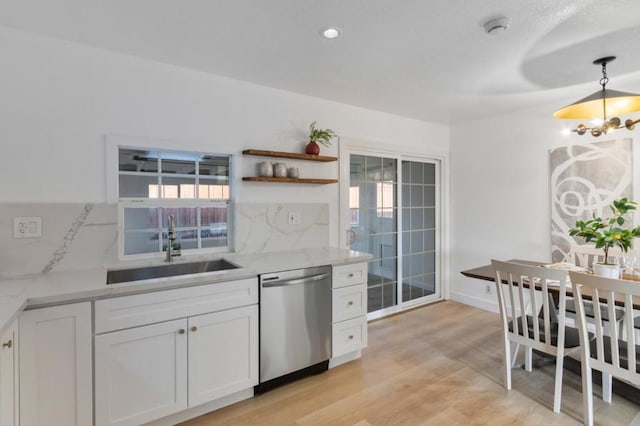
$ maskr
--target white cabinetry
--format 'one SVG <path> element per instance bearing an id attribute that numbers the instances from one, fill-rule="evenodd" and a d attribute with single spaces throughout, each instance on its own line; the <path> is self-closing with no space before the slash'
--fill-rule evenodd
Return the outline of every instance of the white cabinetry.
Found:
<path id="1" fill-rule="evenodd" d="M 95 337 L 96 424 L 138 425 L 144 422 L 166 416 L 187 408 L 187 350 L 186 319 L 157 324 L 104 334 Z"/>
<path id="2" fill-rule="evenodd" d="M 96 426 L 109 425 L 136 425 L 154 420 L 251 388 L 258 383 L 258 279 L 248 279 L 96 301 L 96 332 L 103 331 L 95 337 L 95 372 Z"/>
<path id="3" fill-rule="evenodd" d="M 18 338 L 18 332 L 17 325 L 15 322 L 4 334 L 0 336 L 0 426 L 19 426 L 18 393 L 18 352 L 17 348 Z"/>
<path id="4" fill-rule="evenodd" d="M 333 324 L 332 335 L 332 358 L 340 357 L 359 350 L 367 345 L 367 264 L 363 263 L 359 263 L 333 267 L 333 281 L 332 320 Z"/>
<path id="5" fill-rule="evenodd" d="M 20 349 L 19 369 L 20 373 L 20 425 L 25 426 L 38 425 L 85 426 L 93 424 L 92 407 L 92 382 L 91 355 L 92 339 L 90 302 L 81 303 L 24 311 L 19 319 Z"/>
<path id="6" fill-rule="evenodd" d="M 258 305 L 245 307 L 189 318 L 189 330 L 188 347 L 189 351 L 188 374 L 189 404 L 192 407 L 251 387 L 258 384 Z"/>

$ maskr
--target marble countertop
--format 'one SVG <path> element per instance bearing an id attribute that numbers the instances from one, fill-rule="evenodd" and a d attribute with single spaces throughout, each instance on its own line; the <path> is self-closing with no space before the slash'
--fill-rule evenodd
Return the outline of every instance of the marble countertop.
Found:
<path id="1" fill-rule="evenodd" d="M 292 269 L 325 265 L 339 265 L 366 261 L 372 258 L 370 254 L 343 249 L 329 247 L 254 254 L 236 255 L 227 255 L 221 257 L 241 266 L 237 269 L 139 281 L 106 285 L 107 268 L 53 272 L 0 281 L 0 335 L 25 308 L 71 303 L 117 296 L 143 293 L 180 287 L 206 284 L 254 277 L 260 274 Z M 122 262 L 114 265 L 109 269 L 122 269 L 149 265 L 139 263 Z M 201 258 L 182 258 L 176 262 L 188 262 L 202 260 Z"/>

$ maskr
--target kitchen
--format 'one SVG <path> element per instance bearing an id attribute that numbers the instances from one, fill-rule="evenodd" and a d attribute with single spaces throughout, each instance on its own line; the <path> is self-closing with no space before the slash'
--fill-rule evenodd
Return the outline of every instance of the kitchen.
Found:
<path id="1" fill-rule="evenodd" d="M 303 152 L 310 114 L 335 127 L 344 124 L 344 132 L 366 125 L 371 132 L 415 140 L 426 131 L 434 134 L 436 152 L 446 153 L 446 126 L 432 125 L 243 83 L 214 76 L 201 80 L 197 72 L 161 65 L 157 81 L 148 72 L 158 65 L 116 54 L 102 52 L 86 46 L 61 44 L 56 40 L 5 29 L 6 40 L 14 39 L 15 54 L 22 55 L 28 51 L 29 40 L 46 43 L 32 51 L 32 60 L 41 61 L 48 54 L 56 57 L 47 73 L 54 81 L 60 78 L 68 81 L 44 85 L 42 94 L 48 98 L 58 96 L 71 101 L 69 112 L 43 105 L 23 105 L 34 113 L 39 107 L 44 115 L 60 112 L 63 116 L 47 118 L 39 130 L 14 120 L 13 137 L 30 141 L 39 146 L 23 147 L 33 153 L 32 164 L 46 169 L 21 181 L 1 208 L 11 249 L 2 254 L 3 298 L 9 305 L 3 325 L 18 318 L 24 331 L 28 314 L 44 309 L 65 308 L 95 301 L 98 293 L 116 296 L 127 284 L 104 285 L 107 270 L 164 262 L 164 257 L 121 261 L 119 215 L 124 214 L 113 191 L 119 181 L 118 146 L 227 155 L 231 158 L 234 218 L 232 233 L 236 255 L 218 254 L 245 267 L 220 274 L 227 279 L 245 278 L 249 269 L 252 276 L 295 268 L 328 265 L 341 266 L 369 261 L 371 255 L 354 256 L 332 247 L 339 247 L 339 185 L 298 185 L 264 182 L 242 182 L 242 176 L 256 176 L 257 164 L 270 158 L 243 155 L 241 151 L 252 148 L 289 152 Z M 93 363 L 101 361 L 99 348 L 110 343 L 101 337 L 133 326 L 101 326 L 96 307 L 79 306 L 81 312 L 60 314 L 94 318 L 93 326 L 77 319 L 77 333 L 88 333 L 95 342 L 91 350 L 77 348 L 76 359 L 96 359 L 75 367 L 85 373 L 71 376 L 64 352 L 48 351 L 44 361 L 52 373 L 64 374 L 66 381 L 57 380 L 59 396 L 71 388 L 78 397 L 73 411 L 55 416 L 64 424 L 73 416 L 83 423 L 89 418 L 101 418 L 101 374 Z M 300 168 L 301 177 L 336 179 L 340 176 L 339 161 L 325 163 L 287 159 L 286 164 Z M 20 375 L 20 424 L 38 424 L 37 413 L 27 396 L 40 382 L 29 383 Z M 14 238 L 14 218 L 41 218 L 41 236 L 33 238 Z M 52 150 L 56 136 L 51 133 L 50 120 L 66 122 L 83 135 Z M 16 101 L 25 102 L 25 87 L 37 94 L 35 85 L 42 75 L 35 63 L 31 77 L 21 72 L 26 84 L 15 93 Z M 130 425 L 164 417 L 171 423 L 185 418 L 171 418 L 166 406 L 163 414 L 128 419 Z M 86 85 L 98 72 L 101 76 L 95 92 L 78 91 L 74 96 L 70 90 Z M 202 118 L 201 136 L 181 134 L 198 116 Z M 165 284 L 136 284 L 135 293 L 164 287 L 174 289 L 176 282 Z M 152 98 L 176 90 L 170 103 L 164 106 Z M 173 258 L 175 264 L 202 258 L 191 256 L 183 246 L 182 256 Z M 121 82 L 120 66 L 127 68 L 137 82 Z M 138 125 L 157 121 L 165 124 L 150 133 Z M 28 330 L 18 337 L 22 350 L 37 347 L 26 340 Z M 72 107 L 77 102 L 104 106 L 103 111 Z M 322 155 L 338 157 L 338 142 L 323 150 Z M 116 103 L 100 101 L 95 96 L 114 99 L 114 89 L 124 96 Z M 133 103 L 145 99 L 137 113 L 120 106 Z M 168 78 L 174 73 L 185 74 L 175 80 L 174 90 L 166 86 Z M 288 212 L 298 213 L 300 224 L 287 224 Z M 91 144 L 82 140 L 105 126 L 112 128 L 107 132 L 95 133 Z M 132 396 L 122 395 L 117 409 L 124 409 Z M 73 347 L 75 337 L 67 333 L 59 338 Z M 53 407 L 45 406 L 41 414 L 50 419 Z M 234 401 L 247 396 L 248 385 L 244 387 Z M 66 55 L 78 58 L 67 64 L 59 59 Z M 275 263 L 268 255 L 285 251 Z M 243 125 L 247 118 L 255 124 L 255 129 Z M 26 299 L 29 309 L 19 318 Z M 130 121 L 139 111 L 147 116 Z M 30 360 L 23 360 L 20 367 L 23 372 Z M 55 177 L 57 190 L 48 187 Z M 82 383 L 70 381 L 69 377 L 86 380 Z M 214 124 L 207 116 L 219 115 Z M 137 87 L 143 92 L 131 93 L 131 87 Z M 95 373 L 94 383 L 85 382 Z M 143 93 L 157 92 L 149 99 Z M 212 312 L 195 310 L 195 315 Z M 71 110 L 76 117 L 71 124 Z M 260 102 L 251 102 L 256 95 Z"/>
<path id="2" fill-rule="evenodd" d="M 5 16 L 0 32 L 4 52 L 0 60 L 5 78 L 2 82 L 3 128 L 0 219 L 5 249 L 0 257 L 0 275 L 12 282 L 3 284 L 2 313 L 13 311 L 5 323 L 19 311 L 24 287 L 15 277 L 59 273 L 69 280 L 55 283 L 55 291 L 43 289 L 42 298 L 91 279 L 81 271 L 119 267 L 119 205 L 113 191 L 118 171 L 109 150 L 108 138 L 126 146 L 228 155 L 232 156 L 235 216 L 234 234 L 237 256 L 292 250 L 305 259 L 294 267 L 314 266 L 307 259 L 324 259 L 315 250 L 348 246 L 343 213 L 348 198 L 342 185 L 349 178 L 345 153 L 371 152 L 381 155 L 405 155 L 439 162 L 441 183 L 440 290 L 438 297 L 496 311 L 495 295 L 459 276 L 458 271 L 487 263 L 487 254 L 504 259 L 516 257 L 537 259 L 549 249 L 548 224 L 522 205 L 538 205 L 548 213 L 547 149 L 570 143 L 559 134 L 566 124 L 553 119 L 549 111 L 591 88 L 593 82 L 586 77 L 580 86 L 550 90 L 549 98 L 519 104 L 520 109 L 502 105 L 489 115 L 466 116 L 450 124 L 432 109 L 433 117 L 386 113 L 376 100 L 367 105 L 346 102 L 326 88 L 326 96 L 287 89 L 269 81 L 253 83 L 244 75 L 242 58 L 238 58 L 237 69 L 222 69 L 217 73 L 204 72 L 197 66 L 174 65 L 167 55 L 180 50 L 168 38 L 160 55 L 139 55 L 91 40 L 81 44 L 63 30 L 75 17 L 36 2 L 25 2 Z M 339 179 L 339 184 L 302 185 L 241 181 L 243 176 L 255 176 L 257 163 L 270 160 L 241 154 L 246 148 L 286 152 L 303 152 L 310 122 L 334 129 L 341 137 L 320 154 L 339 158 L 329 164 L 286 159 L 287 165 L 299 167 L 301 177 Z M 464 32 L 490 52 L 486 62 L 500 63 L 501 51 L 520 52 L 523 45 L 511 45 L 500 39 L 485 40 L 482 30 L 473 26 L 487 14 L 466 18 Z M 41 217 L 42 237 L 14 239 L 13 219 Z M 287 225 L 288 211 L 300 213 L 300 225 Z M 306 64 L 309 80 L 323 81 L 322 74 Z M 334 48 L 320 39 L 316 48 L 326 56 Z M 624 90 L 638 90 L 628 78 L 617 85 Z M 502 203 L 499 215 L 490 207 L 502 201 L 507 196 L 512 202 Z M 48 28 L 47 15 L 60 24 L 60 28 Z M 431 91 L 420 89 L 418 97 L 429 98 Z M 77 3 L 68 2 L 66 10 L 81 8 Z M 36 5 L 45 11 L 33 18 Z M 221 33 L 229 27 L 218 21 Z M 316 16 L 318 28 L 326 23 Z M 433 70 L 439 78 L 446 70 Z M 273 232 L 273 224 L 285 232 Z"/>

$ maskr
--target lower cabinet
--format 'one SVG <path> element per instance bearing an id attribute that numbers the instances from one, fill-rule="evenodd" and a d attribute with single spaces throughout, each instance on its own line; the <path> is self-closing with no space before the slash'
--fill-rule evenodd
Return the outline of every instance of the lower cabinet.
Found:
<path id="1" fill-rule="evenodd" d="M 19 319 L 20 352 L 19 359 L 20 383 L 20 425 L 25 426 L 45 425 L 50 426 L 85 426 L 93 424 L 91 351 L 92 345 L 91 302 L 74 304 L 29 310 L 22 313 Z"/>
<path id="2" fill-rule="evenodd" d="M 258 383 L 258 305 L 243 307 L 102 334 L 95 337 L 95 397 L 96 403 L 95 414 L 96 426 L 109 425 L 129 426 L 142 424 L 231 394 L 252 387 Z"/>
<path id="3" fill-rule="evenodd" d="M 188 376 L 189 406 L 193 407 L 252 387 L 258 384 L 258 332 L 258 305 L 246 307 L 189 318 L 188 359 Z"/>
<path id="4" fill-rule="evenodd" d="M 166 322 L 95 336 L 95 401 L 96 425 L 136 425 L 165 416 L 187 408 L 187 319 Z"/>
<path id="5" fill-rule="evenodd" d="M 0 426 L 19 426 L 18 392 L 18 351 L 17 345 L 18 331 L 17 324 L 13 324 L 4 334 L 0 336 Z"/>
<path id="6" fill-rule="evenodd" d="M 332 314 L 332 358 L 337 358 L 358 351 L 367 346 L 367 263 L 357 263 L 333 267 Z"/>

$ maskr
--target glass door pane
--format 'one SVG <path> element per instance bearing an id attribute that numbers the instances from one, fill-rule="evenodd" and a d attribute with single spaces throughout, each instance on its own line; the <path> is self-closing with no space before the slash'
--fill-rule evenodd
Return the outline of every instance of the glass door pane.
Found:
<path id="1" fill-rule="evenodd" d="M 402 261 L 402 301 L 404 302 L 431 295 L 436 294 L 436 165 L 432 163 L 427 163 L 415 161 L 402 161 Z"/>
<path id="2" fill-rule="evenodd" d="M 439 162 L 427 159 L 405 158 L 400 154 L 394 158 L 359 152 L 349 154 L 349 171 L 348 212 L 342 210 L 342 217 L 347 218 L 349 235 L 348 244 L 351 249 L 372 254 L 373 258 L 368 265 L 368 313 L 376 312 L 370 319 L 395 312 L 400 309 L 438 299 L 440 295 L 439 274 L 439 190 L 438 186 Z"/>
<path id="3" fill-rule="evenodd" d="M 350 175 L 349 192 L 350 228 L 353 236 L 350 247 L 355 250 L 371 253 L 374 257 L 368 266 L 368 311 L 371 312 L 395 306 L 398 302 L 397 291 L 397 203 L 397 160 L 392 158 L 358 155 L 351 154 L 350 159 Z"/>

